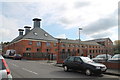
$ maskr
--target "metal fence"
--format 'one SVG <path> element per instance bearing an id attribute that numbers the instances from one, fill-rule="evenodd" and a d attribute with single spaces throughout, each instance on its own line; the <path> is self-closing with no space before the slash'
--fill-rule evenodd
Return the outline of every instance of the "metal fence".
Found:
<path id="1" fill-rule="evenodd" d="M 23 58 L 27 58 L 38 59 L 43 59 L 52 60 L 56 59 L 56 55 L 55 55 L 51 53 L 39 53 L 41 52 L 33 53 L 27 53 L 29 52 L 23 54 Z"/>
<path id="2" fill-rule="evenodd" d="M 64 61 L 68 56 L 75 56 L 76 54 L 76 52 L 60 52 L 58 55 L 58 60 L 62 61 L 60 60 Z"/>

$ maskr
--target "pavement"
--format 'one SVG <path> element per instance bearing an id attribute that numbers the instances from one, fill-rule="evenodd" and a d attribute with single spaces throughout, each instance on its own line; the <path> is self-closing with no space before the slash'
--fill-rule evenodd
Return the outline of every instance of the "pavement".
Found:
<path id="1" fill-rule="evenodd" d="M 108 70 L 104 73 L 107 74 L 120 76 L 120 69 L 106 69 Z"/>

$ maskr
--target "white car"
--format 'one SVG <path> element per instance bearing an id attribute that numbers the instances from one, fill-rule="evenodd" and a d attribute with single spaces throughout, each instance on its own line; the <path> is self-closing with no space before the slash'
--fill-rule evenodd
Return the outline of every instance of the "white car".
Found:
<path id="1" fill-rule="evenodd" d="M 93 61 L 98 62 L 104 62 L 111 58 L 111 55 L 107 54 L 102 54 L 98 55 L 94 58 L 92 58 Z"/>
<path id="2" fill-rule="evenodd" d="M 1 54 L 0 56 L 0 80 L 4 79 L 4 78 L 8 80 L 12 80 L 12 76 L 10 72 L 10 69 L 9 69 L 7 64 L 5 60 L 2 56 Z"/>
<path id="3" fill-rule="evenodd" d="M 115 54 L 112 58 L 108 59 L 108 62 L 116 62 L 120 63 L 120 54 Z"/>

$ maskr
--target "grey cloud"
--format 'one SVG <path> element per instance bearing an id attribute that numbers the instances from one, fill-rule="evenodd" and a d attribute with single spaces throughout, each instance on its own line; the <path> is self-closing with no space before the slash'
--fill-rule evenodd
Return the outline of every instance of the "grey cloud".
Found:
<path id="1" fill-rule="evenodd" d="M 120 41 L 120 25 L 118 28 L 118 38 Z"/>
<path id="2" fill-rule="evenodd" d="M 110 17 L 100 19 L 96 21 L 88 26 L 84 28 L 83 32 L 86 34 L 92 34 L 98 32 L 104 31 L 109 29 L 113 27 L 118 25 L 117 22 L 118 21 L 116 17 L 114 16 L 108 16 Z"/>
<path id="3" fill-rule="evenodd" d="M 90 5 L 90 2 L 75 2 L 74 5 L 75 8 L 79 8 Z"/>
<path id="4" fill-rule="evenodd" d="M 113 34 L 106 32 L 102 32 L 104 33 L 100 33 L 90 36 L 93 38 L 102 38 L 109 37 L 111 37 L 109 36 Z"/>
<path id="5" fill-rule="evenodd" d="M 67 19 L 67 18 L 62 17 L 60 20 L 61 23 L 64 24 L 71 24 L 72 22 L 72 21 Z"/>
<path id="6" fill-rule="evenodd" d="M 118 38 L 120 41 L 120 2 L 119 0 L 118 7 Z"/>

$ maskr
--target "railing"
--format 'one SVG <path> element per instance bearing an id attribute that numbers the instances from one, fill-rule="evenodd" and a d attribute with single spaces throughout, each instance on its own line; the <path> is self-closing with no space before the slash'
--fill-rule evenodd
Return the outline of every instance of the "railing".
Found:
<path id="1" fill-rule="evenodd" d="M 26 52 L 28 53 L 23 53 L 23 58 L 27 59 L 31 59 L 35 60 L 33 59 L 42 60 L 52 60 L 56 59 L 56 55 L 55 55 L 51 53 L 44 53 L 38 52 L 40 53 L 36 52 L 38 53 L 32 53 Z"/>

